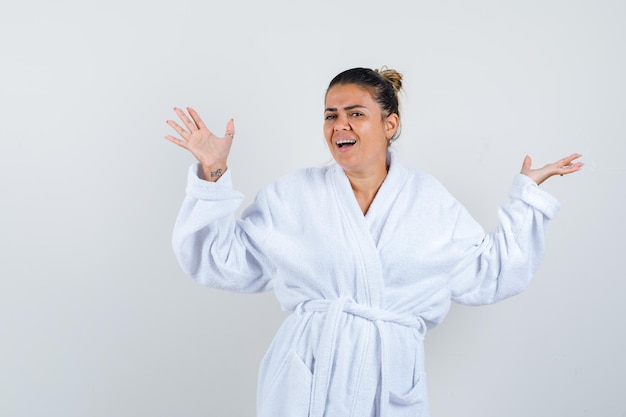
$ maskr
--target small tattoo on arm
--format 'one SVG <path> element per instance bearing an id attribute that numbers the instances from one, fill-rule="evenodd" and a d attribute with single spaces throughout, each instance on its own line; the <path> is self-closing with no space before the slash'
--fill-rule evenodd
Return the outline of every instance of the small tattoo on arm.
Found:
<path id="1" fill-rule="evenodd" d="M 218 169 L 215 171 L 210 171 L 210 175 L 212 179 L 213 178 L 220 177 L 222 175 L 223 171 L 222 169 Z"/>

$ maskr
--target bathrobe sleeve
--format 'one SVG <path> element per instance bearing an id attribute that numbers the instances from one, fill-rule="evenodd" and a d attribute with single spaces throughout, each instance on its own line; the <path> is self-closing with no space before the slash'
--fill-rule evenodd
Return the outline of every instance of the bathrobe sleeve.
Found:
<path id="1" fill-rule="evenodd" d="M 485 234 L 483 230 L 459 203 L 452 238 L 460 259 L 454 272 L 451 282 L 451 294 L 453 301 L 468 305 L 478 305 L 494 303 L 519 293 L 526 288 L 543 259 L 545 244 L 544 236 L 547 223 L 557 212 L 560 205 L 554 197 L 539 188 L 535 182 L 527 176 L 518 173 L 509 194 L 511 202 L 500 207 L 498 215 L 499 219 L 498 225 L 493 233 Z"/>
<path id="2" fill-rule="evenodd" d="M 270 213 L 263 193 L 259 193 L 254 203 L 244 211 L 241 219 L 235 219 L 235 213 L 244 198 L 240 192 L 233 190 L 230 171 L 226 171 L 218 181 L 213 183 L 200 179 L 198 165 L 194 164 L 189 168 L 186 196 L 181 207 L 175 224 L 172 241 L 174 252 L 184 272 L 200 284 L 214 288 L 244 293 L 259 292 L 271 289 L 272 265 L 262 252 L 263 244 L 271 224 Z"/>

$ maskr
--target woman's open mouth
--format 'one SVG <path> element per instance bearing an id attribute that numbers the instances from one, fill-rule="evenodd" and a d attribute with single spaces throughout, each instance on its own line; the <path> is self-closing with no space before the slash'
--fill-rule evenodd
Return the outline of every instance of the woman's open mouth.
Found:
<path id="1" fill-rule="evenodd" d="M 343 139 L 336 142 L 336 143 L 339 148 L 349 147 L 355 144 L 357 142 L 354 140 Z"/>

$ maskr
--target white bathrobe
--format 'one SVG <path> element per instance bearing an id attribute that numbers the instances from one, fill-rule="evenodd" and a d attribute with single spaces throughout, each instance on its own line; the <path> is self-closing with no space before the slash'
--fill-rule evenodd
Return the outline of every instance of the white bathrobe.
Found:
<path id="1" fill-rule="evenodd" d="M 257 402 L 258 417 L 378 417 L 429 416 L 424 362 L 423 339 L 428 329 L 442 322 L 452 301 L 468 305 L 490 304 L 521 292 L 530 281 L 544 254 L 544 227 L 558 209 L 558 202 L 526 176 L 517 174 L 510 192 L 511 203 L 500 207 L 498 228 L 488 235 L 459 202 L 454 199 L 436 179 L 420 171 L 406 168 L 390 153 L 390 170 L 367 213 L 364 217 L 345 174 L 338 165 L 298 170 L 281 178 L 260 191 L 252 205 L 236 220 L 235 213 L 244 197 L 232 188 L 229 171 L 215 183 L 200 180 L 196 164 L 190 168 L 185 199 L 174 227 L 173 248 L 184 271 L 202 285 L 238 292 L 258 292 L 273 289 L 283 309 L 294 312 L 283 323 L 260 366 Z"/>

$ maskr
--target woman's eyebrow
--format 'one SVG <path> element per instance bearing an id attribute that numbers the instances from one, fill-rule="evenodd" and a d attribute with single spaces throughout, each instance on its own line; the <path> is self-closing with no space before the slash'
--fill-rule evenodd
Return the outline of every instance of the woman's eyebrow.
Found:
<path id="1" fill-rule="evenodd" d="M 366 106 L 360 105 L 353 105 L 345 107 L 344 106 L 343 110 L 352 110 L 358 108 L 366 108 Z M 327 108 L 326 107 L 325 112 L 336 112 L 337 110 L 337 108 Z"/>

